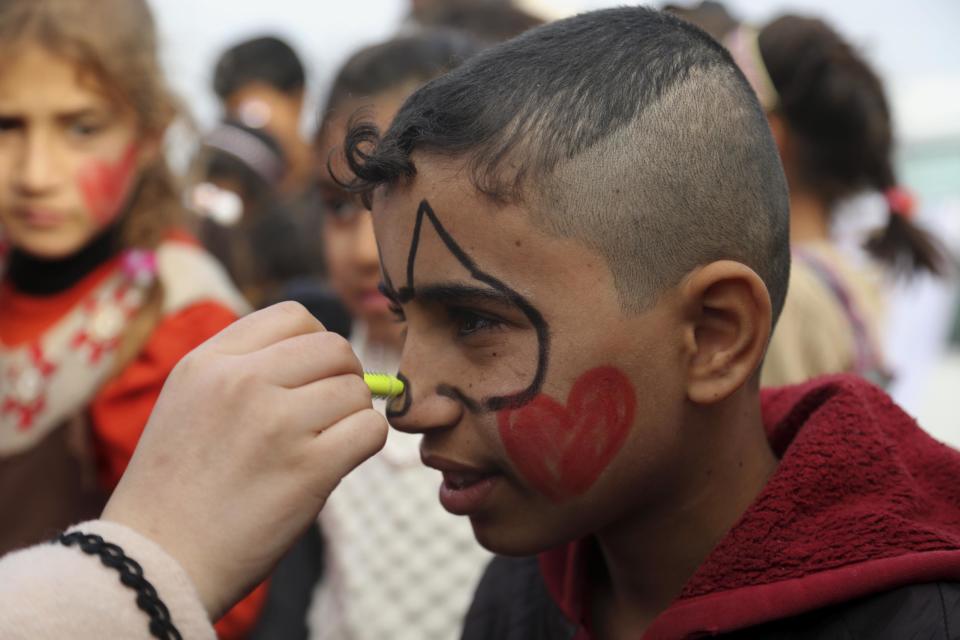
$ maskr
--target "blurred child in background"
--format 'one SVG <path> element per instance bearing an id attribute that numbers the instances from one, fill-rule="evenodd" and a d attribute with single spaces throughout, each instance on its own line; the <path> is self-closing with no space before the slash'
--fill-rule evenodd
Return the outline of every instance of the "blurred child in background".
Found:
<path id="1" fill-rule="evenodd" d="M 852 372 L 885 386 L 896 375 L 885 352 L 891 276 L 911 275 L 923 271 L 942 276 L 947 265 L 939 248 L 913 220 L 915 204 L 910 194 L 898 184 L 894 165 L 892 121 L 882 82 L 866 60 L 823 20 L 788 15 L 776 19 L 759 32 L 739 22 L 721 3 L 707 0 L 693 6 L 668 5 L 667 10 L 699 26 L 729 49 L 767 112 L 790 187 L 792 267 L 788 298 L 765 360 L 761 381 L 767 386 L 797 383 L 823 373 Z M 881 193 L 886 203 L 882 224 L 870 234 L 863 248 L 844 242 L 838 229 L 851 226 L 845 205 L 858 196 L 872 192 Z"/>
<path id="2" fill-rule="evenodd" d="M 224 266 L 252 306 L 259 308 L 281 299 L 288 283 L 304 276 L 310 270 L 306 244 L 291 213 L 281 200 L 279 187 L 286 170 L 285 156 L 278 142 L 263 129 L 255 129 L 227 120 L 204 137 L 195 165 L 195 184 L 190 188 L 188 201 L 199 218 L 199 235 L 203 244 Z"/>
<path id="3" fill-rule="evenodd" d="M 275 202 L 281 206 L 299 231 L 304 251 L 297 259 L 302 263 L 297 269 L 298 275 L 304 278 L 322 279 L 324 266 L 320 228 L 321 223 L 314 181 L 316 167 L 310 142 L 303 133 L 306 75 L 304 66 L 296 51 L 284 40 L 275 36 L 263 36 L 239 42 L 222 53 L 215 66 L 212 85 L 222 105 L 224 121 L 236 124 L 278 144 L 284 167 L 282 174 L 273 186 Z M 246 154 L 247 162 L 252 157 Z"/>
<path id="4" fill-rule="evenodd" d="M 217 263 L 179 230 L 181 197 L 163 155 L 164 132 L 177 112 L 160 70 L 154 21 L 143 0 L 102 0 L 94 4 L 65 0 L 9 0 L 0 4 L 0 44 L 4 61 L 0 74 L 0 230 L 6 248 L 0 256 L 0 543 L 0 553 L 45 539 L 69 524 L 97 514 L 125 468 L 167 375 L 183 355 L 233 321 L 246 306 Z M 257 607 L 253 602 L 228 618 L 222 630 L 247 628 Z"/>
<path id="5" fill-rule="evenodd" d="M 401 31 L 405 35 L 421 30 L 444 29 L 455 29 L 468 33 L 482 42 L 492 44 L 514 37 L 527 30 L 545 23 L 545 14 L 549 13 L 548 6 L 536 6 L 531 2 L 526 2 L 521 5 L 511 0 L 453 0 L 431 1 L 415 0 L 411 5 L 411 11 Z"/>
<path id="6" fill-rule="evenodd" d="M 312 638 L 457 638 L 462 619 L 488 554 L 475 546 L 470 526 L 445 512 L 436 501 L 437 476 L 419 462 L 419 437 L 393 431 L 383 450 L 345 479 L 328 500 L 319 520 L 326 542 L 325 573 L 318 586 L 309 620 Z M 477 51 L 471 40 L 454 32 L 433 32 L 368 47 L 353 55 L 338 72 L 324 110 L 316 145 L 321 160 L 342 169 L 342 142 L 349 119 L 361 109 L 382 126 L 387 126 L 404 99 L 420 85 L 456 65 Z M 392 314 L 389 300 L 377 290 L 380 279 L 379 257 L 370 214 L 357 198 L 345 192 L 325 171 L 319 182 L 325 208 L 324 242 L 330 283 L 355 319 L 350 341 L 366 369 L 395 373 L 399 362 L 403 326 Z"/>
<path id="7" fill-rule="evenodd" d="M 216 64 L 213 81 L 213 87 L 223 106 L 225 118 L 255 129 L 265 129 L 279 142 L 287 159 L 288 169 L 282 179 L 282 188 L 289 193 L 301 190 L 312 175 L 312 156 L 309 142 L 300 134 L 305 94 L 305 71 L 302 61 L 290 45 L 278 37 L 264 36 L 237 43 L 223 53 Z"/>
<path id="8" fill-rule="evenodd" d="M 882 82 L 866 60 L 830 26 L 818 19 L 787 15 L 773 21 L 754 36 L 742 27 L 728 35 L 727 44 L 753 84 L 768 114 L 790 187 L 791 239 L 794 261 L 788 298 L 769 350 L 763 371 L 763 384 L 774 385 L 799 382 L 818 374 L 843 371 L 857 373 L 883 385 L 891 376 L 882 348 L 884 323 L 883 269 L 909 274 L 918 271 L 941 273 L 945 267 L 939 248 L 912 220 L 915 205 L 910 194 L 898 182 L 894 166 L 892 121 Z M 843 201 L 868 191 L 883 193 L 888 208 L 885 225 L 865 243 L 868 255 L 856 257 L 842 251 L 831 238 L 834 212 Z"/>
<path id="9" fill-rule="evenodd" d="M 787 301 L 766 357 L 761 379 L 766 386 L 797 383 L 823 373 L 854 372 L 885 386 L 895 374 L 884 350 L 891 278 L 923 271 L 942 276 L 946 265 L 939 248 L 913 221 L 915 204 L 910 194 L 898 184 L 894 165 L 892 121 L 882 82 L 866 60 L 823 20 L 788 15 L 776 19 L 759 32 L 739 22 L 720 2 L 706 1 L 690 7 L 670 5 L 666 9 L 699 26 L 729 49 L 767 112 L 790 187 L 793 264 Z M 873 192 L 882 194 L 886 204 L 880 228 L 871 230 L 864 247 L 850 246 L 839 229 L 855 226 L 863 237 L 862 222 L 853 223 L 845 206 L 855 197 Z"/>
<path id="10" fill-rule="evenodd" d="M 319 520 L 323 541 L 322 562 L 308 539 L 302 542 L 275 573 L 270 603 L 284 610 L 282 615 L 266 612 L 276 626 L 263 630 L 262 637 L 303 638 L 308 629 L 288 627 L 305 614 L 290 606 L 297 600 L 309 608 L 306 618 L 310 638 L 351 639 L 448 639 L 458 637 L 464 615 L 488 554 L 476 546 L 469 524 L 445 512 L 437 502 L 437 475 L 420 463 L 419 437 L 392 431 L 383 450 L 342 481 L 326 503 Z M 318 162 L 343 171 L 342 143 L 349 119 L 360 111 L 386 127 L 405 98 L 417 87 L 473 54 L 477 48 L 467 36 L 449 30 L 395 39 L 360 50 L 347 61 L 336 76 L 324 109 L 316 143 Z M 325 167 L 318 180 L 324 207 L 324 242 L 330 284 L 354 318 L 349 338 L 365 369 L 395 373 L 400 356 L 403 326 L 393 316 L 388 299 L 379 292 L 380 262 L 370 214 L 358 200 L 334 181 Z M 303 567 L 311 563 L 320 576 L 311 599 L 301 592 L 313 586 L 303 575 Z M 383 401 L 374 404 L 383 411 Z"/>

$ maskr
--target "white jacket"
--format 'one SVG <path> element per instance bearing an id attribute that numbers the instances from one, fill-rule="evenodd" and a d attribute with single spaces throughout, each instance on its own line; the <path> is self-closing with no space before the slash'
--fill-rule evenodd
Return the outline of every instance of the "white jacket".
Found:
<path id="1" fill-rule="evenodd" d="M 152 638 L 148 629 L 149 616 L 136 606 L 136 591 L 121 584 L 118 571 L 103 565 L 98 556 L 85 553 L 76 546 L 68 547 L 58 543 L 38 545 L 0 557 L 0 638 L 7 640 L 57 640 L 68 637 L 85 640 Z M 216 640 L 216 634 L 192 582 L 181 566 L 155 543 L 127 527 L 107 521 L 89 521 L 70 529 L 100 535 L 106 541 L 120 546 L 126 555 L 142 565 L 145 577 L 156 589 L 159 597 L 169 609 L 171 620 L 185 640 Z"/>

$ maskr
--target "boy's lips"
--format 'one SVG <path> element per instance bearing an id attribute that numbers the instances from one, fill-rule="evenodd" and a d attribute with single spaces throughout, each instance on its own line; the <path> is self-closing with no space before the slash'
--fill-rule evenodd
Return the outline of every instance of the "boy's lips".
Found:
<path id="1" fill-rule="evenodd" d="M 425 465 L 440 470 L 443 476 L 443 481 L 439 490 L 439 500 L 446 510 L 456 515 L 470 515 L 480 509 L 501 478 L 500 474 L 494 471 L 460 463 L 426 453 L 422 458 Z"/>

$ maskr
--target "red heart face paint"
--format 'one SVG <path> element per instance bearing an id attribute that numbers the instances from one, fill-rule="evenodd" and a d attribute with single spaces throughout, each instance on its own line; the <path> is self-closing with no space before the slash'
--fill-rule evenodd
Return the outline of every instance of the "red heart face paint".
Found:
<path id="1" fill-rule="evenodd" d="M 565 405 L 542 393 L 521 408 L 498 411 L 499 433 L 508 454 L 522 475 L 532 486 L 552 500 L 558 502 L 582 494 L 590 488 L 623 445 L 634 418 L 636 401 L 633 386 L 625 374 L 613 367 L 599 367 L 582 374 L 572 387 Z"/>
<path id="2" fill-rule="evenodd" d="M 94 160 L 80 170 L 77 177 L 78 186 L 93 220 L 100 226 L 106 225 L 118 215 L 123 206 L 132 186 L 137 156 L 137 146 L 131 143 L 116 162 Z"/>

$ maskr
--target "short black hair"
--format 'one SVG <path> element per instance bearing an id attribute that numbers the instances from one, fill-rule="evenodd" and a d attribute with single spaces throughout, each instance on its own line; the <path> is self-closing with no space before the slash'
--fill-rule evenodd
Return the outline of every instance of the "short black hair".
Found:
<path id="1" fill-rule="evenodd" d="M 703 32 L 673 16 L 646 8 L 634 7 L 596 11 L 542 26 L 482 53 L 410 95 L 382 139 L 374 126 L 354 121 L 344 144 L 353 178 L 349 185 L 369 200 L 374 188 L 416 176 L 413 152 L 468 158 L 473 184 L 495 202 L 525 202 L 535 223 L 548 231 L 580 240 L 607 258 L 625 309 L 644 310 L 695 267 L 724 258 L 749 265 L 766 282 L 776 319 L 784 301 L 789 273 L 789 208 L 785 178 L 767 120 L 751 88 L 725 49 Z"/>
<path id="2" fill-rule="evenodd" d="M 226 100 L 238 90 L 253 82 L 260 82 L 289 95 L 303 90 L 305 83 L 305 70 L 300 58 L 289 44 L 275 36 L 265 36 L 241 42 L 231 47 L 221 55 L 215 67 L 213 86 L 214 90 L 221 100 Z"/>

